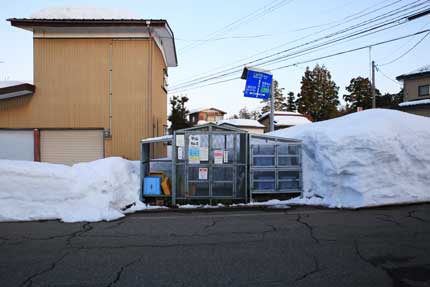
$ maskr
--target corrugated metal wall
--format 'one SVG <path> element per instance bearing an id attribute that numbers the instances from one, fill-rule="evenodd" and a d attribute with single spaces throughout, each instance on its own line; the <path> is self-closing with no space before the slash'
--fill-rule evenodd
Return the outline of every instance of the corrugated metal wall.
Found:
<path id="1" fill-rule="evenodd" d="M 56 128 L 63 129 L 74 128 L 79 129 L 92 128 L 109 129 L 109 76 L 110 48 L 112 44 L 112 139 L 105 139 L 105 156 L 121 156 L 131 159 L 139 159 L 139 141 L 143 138 L 162 135 L 166 117 L 167 94 L 162 88 L 164 63 L 160 49 L 149 39 L 133 40 L 89 39 L 34 39 L 34 81 L 37 92 L 32 96 L 0 101 L 0 128 Z M 152 72 L 147 65 L 152 62 Z M 151 46 L 151 55 L 148 50 Z"/>

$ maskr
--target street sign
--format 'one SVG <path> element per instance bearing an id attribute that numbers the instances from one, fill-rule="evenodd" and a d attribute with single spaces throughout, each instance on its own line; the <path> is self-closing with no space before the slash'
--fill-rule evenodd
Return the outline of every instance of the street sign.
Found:
<path id="1" fill-rule="evenodd" d="M 248 69 L 247 73 L 245 90 L 244 91 L 244 96 L 246 97 L 262 99 L 270 99 L 272 80 L 273 76 L 271 74 L 258 71 L 253 71 L 255 70 Z"/>

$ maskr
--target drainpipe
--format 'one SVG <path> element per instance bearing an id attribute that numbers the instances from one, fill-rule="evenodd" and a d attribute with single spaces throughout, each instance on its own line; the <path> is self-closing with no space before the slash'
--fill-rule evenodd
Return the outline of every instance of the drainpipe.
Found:
<path id="1" fill-rule="evenodd" d="M 105 135 L 105 136 L 109 138 L 112 137 L 112 69 L 113 71 L 112 62 L 113 46 L 112 41 L 109 48 L 109 125 L 108 130 Z"/>
<path id="2" fill-rule="evenodd" d="M 152 132 L 148 130 L 148 135 L 149 137 L 151 132 L 153 134 L 150 136 L 154 136 L 154 124 L 152 112 L 152 38 L 152 34 L 150 26 L 152 21 L 148 20 L 147 19 L 146 23 L 149 36 L 148 57 L 148 92 L 147 90 L 148 98 L 148 106 L 147 104 L 148 109 L 148 113 L 147 118 L 148 116 L 148 123 L 151 125 L 148 127 L 152 128 Z"/>

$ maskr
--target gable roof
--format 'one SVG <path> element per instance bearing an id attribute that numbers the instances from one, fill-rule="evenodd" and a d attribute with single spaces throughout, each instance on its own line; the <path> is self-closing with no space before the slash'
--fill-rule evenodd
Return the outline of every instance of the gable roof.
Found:
<path id="1" fill-rule="evenodd" d="M 256 120 L 248 119 L 227 119 L 225 120 L 221 120 L 217 122 L 218 125 L 222 125 L 225 124 L 240 127 L 249 127 L 264 128 L 264 125 L 263 125 Z"/>
<path id="2" fill-rule="evenodd" d="M 163 53 L 167 67 L 176 67 L 178 64 L 175 44 L 174 35 L 167 21 L 163 19 L 143 19 L 134 17 L 133 15 L 115 10 L 111 10 L 87 7 L 58 7 L 56 8 L 51 8 L 40 11 L 27 18 L 11 18 L 7 19 L 13 26 L 34 32 L 41 31 L 59 31 L 64 32 L 73 29 L 85 28 L 85 32 L 98 31 L 103 28 L 112 31 L 112 30 L 129 31 L 135 33 L 147 32 L 150 30 Z"/>
<path id="3" fill-rule="evenodd" d="M 211 107 L 199 107 L 201 108 L 197 108 L 189 110 L 189 114 L 192 114 L 200 112 L 207 110 L 214 110 L 219 112 L 223 114 L 225 114 L 227 113 L 219 109 Z"/>
<path id="4" fill-rule="evenodd" d="M 35 89 L 34 85 L 25 82 L 13 81 L 0 81 L 0 100 L 22 96 L 32 95 L 33 94 Z"/>

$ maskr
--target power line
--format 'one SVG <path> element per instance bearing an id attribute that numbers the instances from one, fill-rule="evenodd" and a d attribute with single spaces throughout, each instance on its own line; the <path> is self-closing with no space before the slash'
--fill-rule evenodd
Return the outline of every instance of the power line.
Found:
<path id="1" fill-rule="evenodd" d="M 311 44 L 319 40 L 323 39 L 330 38 L 331 35 L 325 36 L 292 48 L 287 49 L 268 56 L 257 59 L 250 62 L 233 67 L 224 71 L 221 75 L 220 72 L 204 77 L 197 78 L 174 86 L 171 90 L 181 89 L 192 85 L 213 80 L 233 74 L 242 69 L 244 65 L 248 65 L 254 63 L 270 58 L 274 58 L 258 64 L 256 65 L 260 65 L 267 64 L 273 62 L 279 62 L 287 58 L 295 55 L 302 54 L 307 51 L 314 50 L 321 47 L 347 39 L 352 37 L 359 38 L 358 35 L 369 33 L 366 35 L 373 34 L 368 32 L 374 31 L 378 32 L 386 29 L 382 27 L 389 25 L 393 25 L 392 27 L 402 24 L 406 22 L 398 22 L 409 16 L 408 14 L 403 14 L 401 18 L 392 18 L 387 22 L 346 35 L 336 39 L 327 41 L 322 44 L 305 49 L 301 51 L 296 52 L 286 55 L 280 56 L 276 58 L 273 57 L 294 49 Z M 390 15 L 397 14 L 395 13 L 391 13 Z"/>
<path id="2" fill-rule="evenodd" d="M 271 69 L 272 71 L 285 69 L 286 68 L 299 65 L 317 61 L 320 60 L 333 57 L 338 56 L 357 51 L 370 48 L 371 47 L 378 46 L 396 41 L 419 35 L 425 33 L 430 33 L 430 29 L 426 29 L 418 32 L 399 37 L 367 45 L 356 48 L 351 49 L 323 56 L 301 61 L 295 63 L 282 66 Z M 181 92 L 190 90 L 204 87 L 214 85 L 231 81 L 241 78 L 239 77 L 234 77 L 228 79 L 212 83 L 202 85 L 189 88 L 179 89 L 175 92 Z"/>
<path id="3" fill-rule="evenodd" d="M 430 34 L 430 32 L 426 34 L 417 42 L 409 49 L 407 51 L 396 58 L 388 62 L 384 63 L 378 66 L 383 66 L 391 64 L 395 62 L 405 56 L 409 53 L 415 48 L 422 42 L 424 41 L 426 37 Z"/>
<path id="4" fill-rule="evenodd" d="M 402 86 L 399 82 L 387 75 L 383 72 L 382 71 L 377 64 L 376 69 L 376 71 L 380 73 L 382 73 L 380 74 L 389 80 L 401 86 Z"/>
<path id="5" fill-rule="evenodd" d="M 200 77 L 175 85 L 173 89 L 182 87 L 183 86 L 199 80 L 206 79 L 206 81 L 223 76 L 229 75 L 233 73 L 238 69 L 241 69 L 244 65 L 248 65 L 253 64 L 266 59 L 274 57 L 295 49 L 324 40 L 343 33 L 361 27 L 363 23 L 367 24 L 371 23 L 372 20 L 380 18 L 383 16 L 387 17 L 403 12 L 394 10 L 387 13 L 366 21 L 341 30 L 328 35 L 324 36 L 294 47 L 280 51 L 270 55 L 259 58 L 237 66 L 232 67 L 228 69 L 215 73 L 211 75 Z M 411 14 L 403 14 L 401 18 L 392 18 L 387 22 L 383 23 L 378 26 L 369 28 L 360 31 L 340 39 L 332 40 L 332 42 L 326 42 L 324 45 L 328 44 L 345 39 L 349 37 L 353 36 L 373 30 L 385 25 L 394 24 L 401 20 L 405 20 Z M 417 7 L 415 6 L 409 8 L 409 9 Z M 231 70 L 233 72 L 226 73 Z M 419 2 L 418 0 L 413 3 Z M 413 11 L 414 14 L 417 11 Z M 216 76 L 221 73 L 223 74 Z M 425 3 L 421 3 L 420 5 Z M 315 49 L 315 47 L 312 48 Z"/>
<path id="6" fill-rule="evenodd" d="M 381 20 L 385 18 L 405 11 L 408 6 L 411 6 L 407 9 L 417 8 L 416 4 L 422 0 L 418 0 L 403 6 L 397 8 L 386 13 L 359 23 L 353 25 L 340 30 L 334 33 L 335 35 L 358 28 L 362 26 L 378 20 Z M 336 24 L 313 33 L 304 36 L 294 40 L 286 42 L 280 45 L 270 48 L 234 62 L 235 63 L 243 61 L 277 49 L 286 45 L 294 43 L 329 30 L 335 27 L 340 26 Z M 373 10 L 369 12 L 365 12 L 371 8 L 375 8 L 375 4 L 362 10 L 357 13 L 355 13 L 344 18 L 346 21 L 340 25 L 347 23 L 374 13 L 378 11 L 382 10 L 388 7 L 393 6 L 403 1 L 404 0 L 397 0 L 388 4 Z M 216 73 L 214 73 L 212 69 L 209 74 L 209 76 L 207 72 L 202 74 L 208 76 L 203 76 L 200 72 L 200 76 L 194 79 L 184 82 L 180 83 L 175 86 L 178 86 L 184 84 L 210 76 L 215 74 L 222 73 L 230 69 L 222 70 Z M 333 36 L 333 33 L 325 37 L 326 38 Z M 321 38 L 314 40 L 316 41 L 321 40 Z M 221 69 L 224 67 L 220 67 L 215 70 Z M 293 49 L 301 45 L 291 48 Z M 426 2 L 417 5 L 422 5 Z M 384 0 L 381 4 L 386 2 Z M 238 68 L 237 67 L 235 67 L 229 69 Z M 270 57 L 271 55 L 267 56 Z"/>
<path id="7" fill-rule="evenodd" d="M 270 3 L 259 8 L 250 13 L 245 16 L 238 19 L 215 31 L 209 34 L 205 40 L 210 40 L 214 37 L 219 36 L 220 33 L 226 34 L 226 33 L 231 31 L 239 27 L 244 24 L 254 20 L 265 16 L 293 1 L 294 0 L 275 0 L 270 2 Z M 195 48 L 204 44 L 206 42 L 201 42 L 203 43 L 191 44 L 184 47 L 179 51 L 185 50 L 189 51 Z"/>

